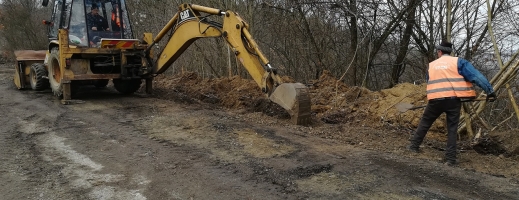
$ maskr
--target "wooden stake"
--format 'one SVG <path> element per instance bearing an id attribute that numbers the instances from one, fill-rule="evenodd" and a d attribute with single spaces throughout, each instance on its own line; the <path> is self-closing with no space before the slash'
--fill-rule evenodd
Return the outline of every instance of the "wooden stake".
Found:
<path id="1" fill-rule="evenodd" d="M 472 123 L 470 114 L 468 106 L 464 103 L 462 103 L 463 108 L 462 112 L 464 117 L 466 120 L 466 129 L 469 137 L 471 138 L 475 135 L 474 134 L 472 127 Z"/>
<path id="2" fill-rule="evenodd" d="M 491 132 L 495 130 L 496 128 L 500 126 L 507 121 L 511 119 L 514 115 L 512 113 L 512 115 L 503 121 L 501 122 L 496 126 L 492 129 L 491 128 Z"/>

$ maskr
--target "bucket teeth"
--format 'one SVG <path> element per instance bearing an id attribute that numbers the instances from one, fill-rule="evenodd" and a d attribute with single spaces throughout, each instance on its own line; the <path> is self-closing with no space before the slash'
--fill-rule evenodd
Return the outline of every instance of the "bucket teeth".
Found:
<path id="1" fill-rule="evenodd" d="M 309 125 L 311 122 L 311 101 L 308 92 L 309 91 L 305 88 L 306 89 L 300 89 L 299 94 L 297 97 L 296 103 L 293 108 L 293 114 L 291 114 L 291 119 L 294 124 L 299 125 Z"/>
<path id="2" fill-rule="evenodd" d="M 284 83 L 279 85 L 270 96 L 270 100 L 276 103 L 284 108 L 291 116 L 291 120 L 293 124 L 300 125 L 309 125 L 311 122 L 311 101 L 307 87 L 300 83 Z"/>

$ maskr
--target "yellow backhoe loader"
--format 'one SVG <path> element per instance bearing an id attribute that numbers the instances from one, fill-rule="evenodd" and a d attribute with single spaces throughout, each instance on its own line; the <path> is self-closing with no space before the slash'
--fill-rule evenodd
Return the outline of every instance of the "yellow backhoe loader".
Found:
<path id="1" fill-rule="evenodd" d="M 146 92 L 151 93 L 153 77 L 166 71 L 196 39 L 220 37 L 225 39 L 229 47 L 257 84 L 270 100 L 284 108 L 292 117 L 293 124 L 306 125 L 310 123 L 310 99 L 307 88 L 302 83 L 283 83 L 276 70 L 260 50 L 249 31 L 249 24 L 233 11 L 223 11 L 218 9 L 191 4 L 181 4 L 179 10 L 155 37 L 150 33 L 145 33 L 142 39 L 134 39 L 131 25 L 124 0 L 54 0 L 52 4 L 54 9 L 51 21 L 44 21 L 49 31 L 49 45 L 47 50 L 39 51 L 16 51 L 17 63 L 14 81 L 19 89 L 29 88 L 40 90 L 50 87 L 55 95 L 61 98 L 64 103 L 71 100 L 73 93 L 77 90 L 79 85 L 92 84 L 98 87 L 105 87 L 110 79 L 119 93 L 129 94 L 137 92 L 144 78 L 146 85 Z M 160 52 L 154 57 L 153 50 L 168 33 L 170 39 L 160 48 Z M 219 16 L 223 18 L 223 23 L 209 20 L 208 16 Z M 97 15 L 92 21 L 92 14 L 87 11 L 96 11 Z M 43 0 L 43 6 L 47 6 L 50 0 Z"/>

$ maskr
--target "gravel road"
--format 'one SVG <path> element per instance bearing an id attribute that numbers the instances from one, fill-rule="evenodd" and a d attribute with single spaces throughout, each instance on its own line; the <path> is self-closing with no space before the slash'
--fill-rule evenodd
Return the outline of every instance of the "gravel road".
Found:
<path id="1" fill-rule="evenodd" d="M 417 158 L 404 153 L 398 154 L 369 150 L 327 139 L 311 136 L 282 120 L 276 125 L 257 124 L 250 116 L 262 114 L 246 114 L 199 104 L 184 104 L 139 94 L 123 97 L 110 87 L 101 89 L 85 88 L 78 95 L 79 102 L 71 105 L 63 105 L 48 91 L 17 90 L 12 83 L 13 69 L 7 65 L 1 65 L 0 73 L 0 199 L 136 199 L 309 199 L 519 199 L 519 182 L 510 178 L 485 174 L 457 167 L 445 166 L 437 162 Z M 368 129 L 363 131 L 377 132 L 381 130 Z"/>

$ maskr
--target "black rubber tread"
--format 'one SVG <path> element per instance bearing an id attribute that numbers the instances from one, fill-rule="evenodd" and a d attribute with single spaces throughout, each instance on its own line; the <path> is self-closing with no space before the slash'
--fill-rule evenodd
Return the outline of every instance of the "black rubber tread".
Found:
<path id="1" fill-rule="evenodd" d="M 141 87 L 142 81 L 141 79 L 122 80 L 120 79 L 113 79 L 113 83 L 116 90 L 121 93 L 124 94 L 132 94 L 138 90 Z"/>
<path id="2" fill-rule="evenodd" d="M 55 96 L 60 97 L 64 96 L 63 95 L 63 84 L 62 84 L 60 79 L 59 83 L 57 80 L 54 80 L 54 75 L 53 77 L 54 72 L 54 68 L 53 67 L 56 61 L 57 62 L 59 66 L 59 51 L 58 47 L 53 47 L 55 48 L 52 48 L 48 62 L 48 75 L 50 86 Z"/>
<path id="3" fill-rule="evenodd" d="M 47 78 L 47 71 L 43 63 L 35 63 L 31 65 L 30 74 L 30 84 L 32 89 L 38 91 L 40 91 L 48 88 L 49 86 L 49 82 Z"/>
<path id="4" fill-rule="evenodd" d="M 109 82 L 109 79 L 101 79 L 99 80 L 95 80 L 93 81 L 93 85 L 97 88 L 103 88 L 107 86 Z"/>

